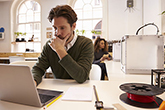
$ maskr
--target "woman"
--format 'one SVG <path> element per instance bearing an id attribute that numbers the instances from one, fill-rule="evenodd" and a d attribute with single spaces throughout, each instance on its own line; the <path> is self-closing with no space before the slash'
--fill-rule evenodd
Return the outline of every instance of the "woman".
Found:
<path id="1" fill-rule="evenodd" d="M 100 66 L 102 70 L 101 80 L 104 80 L 105 78 L 106 75 L 107 77 L 107 72 L 105 63 L 103 62 L 105 59 L 110 60 L 113 58 L 111 56 L 108 52 L 108 44 L 106 40 L 102 38 L 98 37 L 97 38 L 95 41 L 94 46 L 94 59 L 93 64 L 96 64 Z"/>

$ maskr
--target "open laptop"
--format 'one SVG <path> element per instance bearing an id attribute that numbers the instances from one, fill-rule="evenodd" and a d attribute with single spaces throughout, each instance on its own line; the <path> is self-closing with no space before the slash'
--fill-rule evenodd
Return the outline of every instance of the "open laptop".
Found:
<path id="1" fill-rule="evenodd" d="M 14 65 L 4 64 L 0 64 L 0 100 L 11 102 L 28 105 L 32 106 L 41 107 L 47 104 L 52 101 L 63 93 L 62 91 L 47 90 L 41 89 L 37 89 L 35 85 L 35 84 L 31 71 L 29 67 L 24 65 Z"/>

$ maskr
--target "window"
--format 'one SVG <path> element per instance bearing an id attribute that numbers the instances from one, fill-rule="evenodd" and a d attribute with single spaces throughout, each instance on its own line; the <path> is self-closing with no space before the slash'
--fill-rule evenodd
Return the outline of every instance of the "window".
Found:
<path id="1" fill-rule="evenodd" d="M 27 1 L 22 4 L 21 5 L 18 10 L 17 20 L 18 26 L 18 32 L 26 32 L 26 39 L 29 40 L 32 36 L 33 34 L 34 36 L 34 38 L 39 41 L 41 41 L 41 22 L 40 15 L 41 17 L 40 13 L 41 14 L 40 12 L 41 8 L 40 10 L 40 6 L 37 2 L 33 1 Z"/>
<path id="2" fill-rule="evenodd" d="M 93 34 L 92 33 L 91 31 L 93 30 L 99 32 L 97 31 L 101 32 L 102 31 L 101 27 L 102 23 L 101 20 L 102 22 L 102 4 L 101 0 L 78 0 L 75 2 L 74 9 L 78 16 L 77 27 L 76 25 L 76 30 L 83 31 L 81 30 L 85 30 L 85 34 L 83 34 L 87 37 L 92 39 Z M 99 26 L 95 26 L 98 24 L 99 24 Z"/>
<path id="3" fill-rule="evenodd" d="M 15 46 L 13 50 L 16 51 L 21 52 L 25 52 L 25 50 L 29 50 L 31 47 L 32 51 L 39 52 L 41 51 L 41 41 L 40 43 L 41 39 L 41 8 L 39 4 L 35 1 L 30 0 L 29 2 L 29 0 L 24 2 L 18 7 L 16 18 L 17 20 L 16 28 L 17 26 L 17 32 L 26 33 L 26 34 L 25 38 L 26 42 L 24 47 L 26 48 L 24 50 L 23 47 L 17 45 L 21 45 L 20 44 L 16 45 Z M 31 39 L 33 35 L 33 41 L 35 42 L 27 42 L 31 40 Z"/>

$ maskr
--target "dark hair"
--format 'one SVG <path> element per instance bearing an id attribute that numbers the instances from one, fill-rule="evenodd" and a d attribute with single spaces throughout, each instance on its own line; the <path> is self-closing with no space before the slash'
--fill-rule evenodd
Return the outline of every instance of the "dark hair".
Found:
<path id="1" fill-rule="evenodd" d="M 55 17 L 59 18 L 57 17 L 62 17 L 66 18 L 71 27 L 72 27 L 73 23 L 75 23 L 76 22 L 78 18 L 77 19 L 77 15 L 73 9 L 68 5 L 60 5 L 62 6 L 58 5 L 54 8 L 53 7 L 49 13 L 49 14 L 48 18 L 51 23 L 54 17 Z"/>
<path id="2" fill-rule="evenodd" d="M 108 51 L 108 44 L 106 40 L 102 38 L 98 37 L 97 37 L 94 43 L 94 50 L 95 52 L 99 52 L 100 46 L 100 41 L 102 41 L 103 40 L 105 44 L 105 46 L 103 50 L 104 51 Z"/>

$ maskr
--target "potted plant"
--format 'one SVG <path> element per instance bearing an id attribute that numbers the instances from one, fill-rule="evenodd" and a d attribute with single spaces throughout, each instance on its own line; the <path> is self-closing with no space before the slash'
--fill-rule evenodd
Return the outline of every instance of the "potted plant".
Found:
<path id="1" fill-rule="evenodd" d="M 82 30 L 80 31 L 83 36 L 85 34 L 85 30 Z"/>
<path id="2" fill-rule="evenodd" d="M 79 35 L 79 31 L 80 30 L 76 29 L 76 35 Z"/>
<path id="3" fill-rule="evenodd" d="M 161 15 L 165 14 L 165 12 L 164 10 L 161 14 Z"/>
<path id="4" fill-rule="evenodd" d="M 22 39 L 21 37 L 21 40 L 22 42 L 26 42 L 25 37 L 22 37 L 27 35 L 26 34 L 26 32 L 24 33 L 21 32 Z"/>
<path id="5" fill-rule="evenodd" d="M 26 31 L 25 33 L 19 32 L 14 32 L 14 33 L 16 36 L 16 40 L 14 41 L 19 42 L 24 42 L 26 40 L 24 39 L 26 38 L 22 37 L 26 35 Z M 19 37 L 22 36 L 21 40 L 20 41 Z"/>
<path id="6" fill-rule="evenodd" d="M 82 34 L 80 35 L 84 35 L 85 34 L 85 30 L 80 30 L 80 32 L 77 28 L 76 31 L 77 36 L 78 35 Z"/>
<path id="7" fill-rule="evenodd" d="M 19 32 L 14 32 L 14 33 L 16 36 L 16 40 L 14 41 L 19 42 L 20 41 L 18 37 L 19 37 Z"/>
<path id="8" fill-rule="evenodd" d="M 165 15 L 165 11 L 164 11 L 159 15 Z M 165 36 L 165 32 L 161 32 L 163 33 L 161 34 Z M 163 18 L 164 18 L 164 17 L 163 16 Z"/>
<path id="9" fill-rule="evenodd" d="M 95 39 L 97 34 L 97 37 L 101 35 L 101 31 L 92 30 L 91 33 L 95 35 L 92 36 L 92 39 Z"/>

